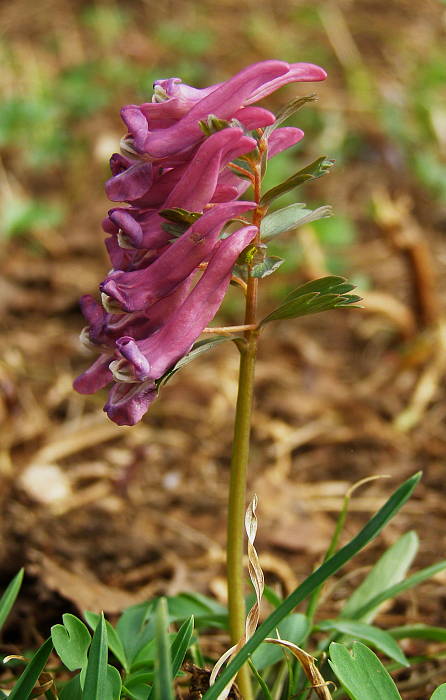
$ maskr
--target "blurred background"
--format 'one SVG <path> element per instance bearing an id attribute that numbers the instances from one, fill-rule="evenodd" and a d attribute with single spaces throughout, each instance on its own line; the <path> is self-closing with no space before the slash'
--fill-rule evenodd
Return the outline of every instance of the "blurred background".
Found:
<path id="1" fill-rule="evenodd" d="M 177 76 L 196 87 L 222 81 L 251 62 L 272 58 L 320 63 L 330 74 L 326 83 L 289 85 L 265 101 L 275 110 L 292 97 L 317 92 L 318 98 L 289 122 L 305 129 L 305 141 L 271 162 L 266 185 L 278 182 L 322 154 L 337 160 L 332 173 L 278 203 L 332 204 L 336 215 L 286 235 L 270 252 L 287 259 L 280 272 L 264 281 L 261 305 L 266 312 L 292 286 L 331 272 L 349 277 L 365 297 L 364 310 L 332 311 L 312 318 L 269 326 L 261 339 L 249 488 L 260 496 L 258 548 L 268 581 L 286 592 L 321 559 L 348 485 L 368 475 L 391 475 L 359 491 L 353 501 L 346 534 L 353 534 L 399 481 L 421 468 L 425 478 L 415 497 L 375 545 L 354 564 L 367 564 L 401 532 L 414 526 L 422 538 L 419 566 L 433 563 L 445 546 L 444 461 L 446 456 L 444 378 L 446 368 L 443 291 L 446 260 L 446 69 L 445 52 L 446 4 L 438 0 L 327 0 L 157 2 L 140 0 L 89 2 L 63 0 L 17 1 L 0 5 L 0 148 L 0 296 L 1 300 L 0 417 L 1 579 L 4 584 L 21 565 L 27 565 L 27 585 L 8 631 L 11 648 L 35 644 L 64 610 L 103 609 L 110 614 L 158 593 L 198 590 L 224 600 L 225 507 L 237 372 L 237 351 L 228 344 L 190 365 L 172 380 L 143 422 L 133 429 L 117 428 L 101 413 L 106 394 L 88 397 L 73 393 L 71 380 L 91 362 L 82 352 L 77 337 L 84 323 L 77 304 L 81 294 L 95 292 L 108 267 L 100 223 L 110 205 L 103 191 L 110 156 L 124 131 L 118 112 L 122 105 L 150 100 L 153 79 Z M 445 622 L 446 578 L 441 575 L 416 594 L 407 595 L 381 615 L 383 624 L 404 621 Z M 240 297 L 232 290 L 218 321 L 240 322 Z M 335 612 L 351 583 L 339 586 L 326 604 Z M 406 698 L 421 698 L 408 687 Z"/>

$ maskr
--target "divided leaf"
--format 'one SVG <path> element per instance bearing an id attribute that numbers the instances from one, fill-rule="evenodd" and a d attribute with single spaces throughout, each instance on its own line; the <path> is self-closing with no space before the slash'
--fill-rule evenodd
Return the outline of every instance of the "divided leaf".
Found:
<path id="1" fill-rule="evenodd" d="M 336 276 L 329 276 L 313 280 L 292 291 L 285 299 L 284 303 L 264 318 L 261 324 L 276 320 L 299 317 L 336 308 L 350 307 L 357 308 L 356 303 L 362 300 L 360 296 L 348 294 L 355 286 L 346 282 L 345 278 Z"/>
<path id="2" fill-rule="evenodd" d="M 330 646 L 330 658 L 329 663 L 333 671 L 341 683 L 351 700 L 370 700 L 374 698 L 381 700 L 401 700 L 401 697 L 393 680 L 377 656 L 361 642 L 354 642 L 351 652 L 343 645 L 333 642 Z"/>
<path id="3" fill-rule="evenodd" d="M 260 206 L 264 206 L 289 191 L 308 181 L 316 179 L 326 174 L 334 164 L 334 161 L 322 156 L 278 185 L 266 192 L 262 197 L 260 201 Z"/>

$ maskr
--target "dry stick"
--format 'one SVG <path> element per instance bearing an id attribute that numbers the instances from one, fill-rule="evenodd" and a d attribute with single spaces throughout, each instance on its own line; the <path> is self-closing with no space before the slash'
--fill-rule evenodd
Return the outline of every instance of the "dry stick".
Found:
<path id="1" fill-rule="evenodd" d="M 410 202 L 404 198 L 400 198 L 395 201 L 391 200 L 387 192 L 383 191 L 376 193 L 374 197 L 377 211 L 377 221 L 396 250 L 404 255 L 411 279 L 416 313 L 421 327 L 433 325 L 438 321 L 440 314 L 440 304 L 436 286 L 435 266 L 433 256 L 422 232 L 409 212 Z"/>

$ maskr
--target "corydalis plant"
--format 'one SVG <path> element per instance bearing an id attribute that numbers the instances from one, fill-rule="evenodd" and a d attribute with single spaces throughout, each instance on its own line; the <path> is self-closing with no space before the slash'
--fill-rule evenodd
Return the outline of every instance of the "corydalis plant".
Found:
<path id="1" fill-rule="evenodd" d="M 164 382 L 190 359 L 214 344 L 219 337 L 234 339 L 241 354 L 231 471 L 228 519 L 228 606 L 232 641 L 235 645 L 244 634 L 243 526 L 255 359 L 259 332 L 265 323 L 353 304 L 359 299 L 349 293 L 353 287 L 337 276 L 311 281 L 290 293 L 262 322 L 257 319 L 258 280 L 276 270 L 282 260 L 267 255 L 267 241 L 272 237 L 329 213 L 327 206 L 311 211 L 298 203 L 268 215 L 268 206 L 284 193 L 325 173 L 333 163 L 322 157 L 267 192 L 262 192 L 262 179 L 268 159 L 301 141 L 303 133 L 299 128 L 279 126 L 311 97 L 295 99 L 276 115 L 254 103 L 290 82 L 323 80 L 326 76 L 324 69 L 308 63 L 289 64 L 279 61 L 266 61 L 249 66 L 228 81 L 200 90 L 183 84 L 178 78 L 155 81 L 152 102 L 124 107 L 121 114 L 129 132 L 121 142 L 122 153 L 111 156 L 112 177 L 106 184 L 107 195 L 113 202 L 125 202 L 127 206 L 112 208 L 103 224 L 112 269 L 100 286 L 102 305 L 89 296 L 82 298 L 82 310 L 89 324 L 81 336 L 86 344 L 100 352 L 97 361 L 75 381 L 75 389 L 88 394 L 113 383 L 105 409 L 110 418 L 120 425 L 133 425 L 144 415 Z M 245 316 L 240 326 L 208 329 L 232 280 L 244 291 L 246 302 Z M 250 682 L 245 667 L 238 679 L 244 699 L 251 700 Z M 254 200 L 239 200 L 251 184 Z M 213 338 L 195 343 L 203 332 L 213 334 Z"/>

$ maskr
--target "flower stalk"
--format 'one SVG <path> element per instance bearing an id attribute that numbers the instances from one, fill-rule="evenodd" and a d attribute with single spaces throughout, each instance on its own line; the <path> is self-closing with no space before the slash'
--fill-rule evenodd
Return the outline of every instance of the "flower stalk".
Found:
<path id="1" fill-rule="evenodd" d="M 249 266 L 246 295 L 245 322 L 246 329 L 244 342 L 238 344 L 240 355 L 239 376 L 230 475 L 227 532 L 227 578 L 229 622 L 232 643 L 236 644 L 244 634 L 246 613 L 245 606 L 245 574 L 243 561 L 244 553 L 244 523 L 252 412 L 254 388 L 255 365 L 259 332 L 256 325 L 257 305 L 258 279 L 251 276 Z M 246 664 L 238 674 L 237 680 L 243 699 L 249 700 L 253 699 L 249 668 Z M 254 166 L 254 198 L 258 205 L 261 197 L 261 154 L 258 162 Z M 253 216 L 253 222 L 259 231 L 262 215 L 261 208 L 257 206 Z M 259 234 L 253 243 L 258 242 Z"/>

